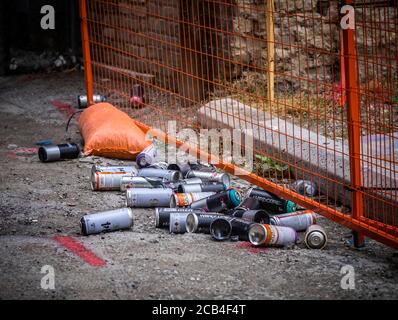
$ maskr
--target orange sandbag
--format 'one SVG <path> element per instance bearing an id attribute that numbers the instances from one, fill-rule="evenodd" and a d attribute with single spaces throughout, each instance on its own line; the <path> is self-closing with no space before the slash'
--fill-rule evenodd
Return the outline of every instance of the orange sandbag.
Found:
<path id="1" fill-rule="evenodd" d="M 145 148 L 152 142 L 145 138 L 145 132 L 136 124 L 134 120 L 125 113 L 119 110 L 108 103 L 98 103 L 88 108 L 80 115 L 78 123 L 80 131 L 83 137 L 85 145 L 84 150 L 84 155 L 97 155 L 111 158 L 128 159 L 133 159 Z"/>

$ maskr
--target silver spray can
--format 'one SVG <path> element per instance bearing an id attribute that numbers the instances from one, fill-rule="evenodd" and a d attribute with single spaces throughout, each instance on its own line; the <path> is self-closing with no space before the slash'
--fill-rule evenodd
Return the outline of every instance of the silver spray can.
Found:
<path id="1" fill-rule="evenodd" d="M 155 178 L 157 177 L 162 179 L 167 182 L 174 182 L 178 181 L 181 177 L 181 173 L 179 171 L 167 170 L 151 168 L 143 168 L 138 171 L 138 176 L 144 177 L 146 178 L 150 177 Z"/>
<path id="2" fill-rule="evenodd" d="M 164 188 L 165 189 L 157 188 L 152 189 L 142 188 L 132 188 L 126 190 L 126 206 L 129 207 L 169 207 L 170 203 L 170 199 L 173 194 L 173 190 Z"/>
<path id="3" fill-rule="evenodd" d="M 170 233 L 174 233 L 179 234 L 186 233 L 186 221 L 187 215 L 190 213 L 186 212 L 174 212 L 170 214 L 170 216 L 169 229 Z"/>
<path id="4" fill-rule="evenodd" d="M 297 239 L 297 232 L 293 229 L 289 227 L 276 226 L 272 225 L 264 224 L 254 224 L 249 228 L 248 236 L 250 243 L 256 246 L 283 246 L 296 243 Z"/>
<path id="5" fill-rule="evenodd" d="M 199 192 L 195 193 L 176 193 L 171 197 L 170 202 L 170 206 L 171 208 L 180 207 L 186 207 L 190 206 L 193 202 L 201 200 L 209 197 L 215 194 L 215 192 Z"/>
<path id="6" fill-rule="evenodd" d="M 206 172 L 194 170 L 190 170 L 186 175 L 187 178 L 190 178 L 197 177 L 210 182 L 216 182 L 223 183 L 224 185 L 227 190 L 230 186 L 230 178 L 228 174 L 224 173 L 210 172 Z"/>
<path id="7" fill-rule="evenodd" d="M 145 148 L 142 152 L 137 155 L 136 160 L 137 165 L 141 168 L 146 167 L 154 163 L 157 156 L 157 150 L 154 144 L 150 144 L 149 146 Z"/>
<path id="8" fill-rule="evenodd" d="M 156 228 L 164 228 L 169 227 L 170 218 L 170 214 L 172 213 L 181 212 L 191 213 L 192 212 L 197 212 L 193 209 L 189 208 L 155 208 L 155 224 Z"/>
<path id="9" fill-rule="evenodd" d="M 79 109 L 81 109 L 87 107 L 88 103 L 87 95 L 78 95 L 77 99 L 78 101 L 78 105 Z M 101 95 L 93 95 L 93 103 L 97 103 L 104 102 L 106 101 L 106 97 Z"/>
<path id="10" fill-rule="evenodd" d="M 308 249 L 323 249 L 326 245 L 328 240 L 326 232 L 321 226 L 317 225 L 312 225 L 307 228 L 304 238 L 304 241 Z"/>
<path id="11" fill-rule="evenodd" d="M 131 173 L 115 172 L 103 172 L 97 171 L 91 174 L 91 186 L 92 190 L 101 191 L 105 191 L 120 190 L 121 180 L 124 176 L 129 176 L 130 174 Z"/>
<path id="12" fill-rule="evenodd" d="M 91 170 L 92 174 L 94 172 L 99 172 L 118 173 L 127 173 L 132 176 L 136 176 L 138 172 L 137 168 L 133 166 L 115 165 L 103 166 L 97 165 L 93 165 Z"/>
<path id="13" fill-rule="evenodd" d="M 181 193 L 196 192 L 218 192 L 226 190 L 224 184 L 220 183 L 209 183 L 205 184 L 183 184 L 179 185 L 177 190 Z"/>
<path id="14" fill-rule="evenodd" d="M 198 212 L 192 212 L 187 215 L 186 224 L 186 228 L 188 233 L 197 232 L 210 233 L 210 226 L 213 221 L 223 216 L 224 215 L 216 213 Z"/>
<path id="15" fill-rule="evenodd" d="M 235 209 L 237 210 L 233 211 L 232 216 L 245 220 L 263 224 L 269 224 L 270 220 L 269 214 L 264 210 L 259 209 L 257 210 L 249 210 Z"/>
<path id="16" fill-rule="evenodd" d="M 181 185 L 190 184 L 200 184 L 204 182 L 199 178 L 189 178 L 191 179 L 187 179 L 179 180 L 175 182 L 165 182 L 168 188 L 172 188 L 173 190 L 178 191 L 178 189 Z"/>
<path id="17" fill-rule="evenodd" d="M 165 162 L 158 162 L 154 163 L 148 166 L 147 168 L 152 168 L 165 170 L 169 170 L 168 168 L 168 164 Z"/>
<path id="18" fill-rule="evenodd" d="M 299 211 L 292 213 L 281 214 L 275 215 L 270 218 L 270 224 L 275 225 L 288 227 L 292 228 L 298 232 L 307 230 L 310 225 L 316 224 L 316 214 L 312 211 L 307 210 L 303 211 Z"/>
<path id="19" fill-rule="evenodd" d="M 161 179 L 152 178 L 148 178 L 132 176 L 124 176 L 121 178 L 120 185 L 120 191 L 126 191 L 127 189 L 134 188 L 165 188 Z"/>
<path id="20" fill-rule="evenodd" d="M 137 176 L 138 170 L 133 166 L 123 166 L 117 165 L 105 166 L 93 165 L 91 171 L 91 186 L 92 190 L 103 191 L 108 190 L 106 191 L 115 190 L 120 190 L 121 177 L 126 176 Z"/>
<path id="21" fill-rule="evenodd" d="M 316 182 L 315 181 L 303 180 L 299 180 L 292 184 L 292 189 L 296 192 L 300 194 L 308 197 L 312 197 L 318 195 L 318 186 Z"/>
<path id="22" fill-rule="evenodd" d="M 106 232 L 124 229 L 130 229 L 133 225 L 133 216 L 132 209 L 128 208 L 121 208 L 118 209 L 100 212 L 86 215 L 81 218 L 81 231 L 83 235 L 98 234 L 96 233 Z"/>

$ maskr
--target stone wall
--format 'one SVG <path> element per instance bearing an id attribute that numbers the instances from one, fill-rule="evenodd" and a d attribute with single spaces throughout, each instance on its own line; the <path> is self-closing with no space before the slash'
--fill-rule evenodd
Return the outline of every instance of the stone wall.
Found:
<path id="1" fill-rule="evenodd" d="M 327 83 L 331 81 L 335 82 L 339 81 L 340 53 L 340 32 L 338 8 L 338 1 L 290 0 L 275 0 L 274 20 L 276 81 L 287 81 L 292 83 L 294 87 L 304 89 L 315 86 L 315 81 Z M 386 77 L 388 72 L 395 69 L 396 78 L 396 70 L 397 42 L 396 25 L 398 24 L 397 9 L 393 7 L 383 8 L 356 8 L 356 38 L 359 57 L 360 78 L 362 82 L 371 80 L 377 75 Z M 231 52 L 234 59 L 237 63 L 234 69 L 233 77 L 239 77 L 243 70 L 251 70 L 262 73 L 267 70 L 266 0 L 236 0 L 236 11 L 233 20 L 234 32 L 236 36 L 231 39 Z M 380 60 L 390 56 L 389 64 L 396 68 L 390 68 Z M 375 64 L 380 65 L 379 71 L 374 68 Z M 384 32 L 379 30 L 390 30 Z"/>
<path id="2" fill-rule="evenodd" d="M 97 61 L 102 61 L 108 65 L 137 73 L 153 75 L 157 85 L 170 90 L 177 90 L 179 81 L 176 76 L 177 69 L 181 67 L 181 55 L 179 47 L 181 45 L 178 19 L 180 11 L 179 6 L 179 0 L 169 0 L 165 1 L 155 0 L 121 0 L 115 3 L 103 7 L 101 11 L 103 19 L 103 25 L 95 32 L 103 45 L 106 53 L 101 57 L 96 57 L 96 51 L 92 52 Z"/>

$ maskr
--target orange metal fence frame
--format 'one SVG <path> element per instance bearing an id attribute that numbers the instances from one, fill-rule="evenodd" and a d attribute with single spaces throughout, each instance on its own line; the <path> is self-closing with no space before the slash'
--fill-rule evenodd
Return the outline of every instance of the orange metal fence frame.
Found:
<path id="1" fill-rule="evenodd" d="M 145 130 L 151 130 L 158 138 L 186 149 L 204 159 L 212 159 L 216 166 L 232 174 L 238 172 L 243 179 L 295 202 L 353 230 L 355 246 L 363 246 L 365 236 L 398 249 L 398 125 L 398 52 L 398 1 L 381 1 L 372 4 L 364 1 L 344 1 L 346 12 L 342 12 L 338 1 L 303 1 L 267 0 L 262 1 L 204 0 L 130 0 L 80 0 L 80 9 L 86 88 L 91 105 L 93 93 L 105 94 L 109 101 L 136 119 Z M 250 133 L 253 143 L 249 152 L 254 157 L 253 168 L 249 171 L 198 143 L 186 143 L 166 130 L 168 121 L 175 121 L 179 129 L 188 128 L 198 132 L 203 129 L 228 130 L 241 128 L 244 136 Z M 319 193 L 311 197 L 297 193 L 291 187 L 299 178 L 314 182 Z M 134 84 L 142 85 L 145 100 L 142 105 L 131 105 L 130 100 Z M 350 13 L 355 25 L 344 28 L 340 23 Z M 233 144 L 245 147 L 244 143 L 234 140 Z"/>

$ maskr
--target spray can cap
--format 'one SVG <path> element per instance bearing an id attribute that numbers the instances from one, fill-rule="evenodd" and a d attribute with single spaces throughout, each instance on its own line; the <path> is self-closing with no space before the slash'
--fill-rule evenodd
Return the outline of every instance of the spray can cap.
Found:
<path id="1" fill-rule="evenodd" d="M 287 213 L 295 212 L 297 208 L 296 204 L 293 202 L 289 200 L 286 203 L 286 209 Z"/>
<path id="2" fill-rule="evenodd" d="M 236 207 L 241 203 L 241 199 L 240 194 L 234 189 L 232 189 L 228 191 L 229 198 L 231 201 L 234 207 Z"/>

